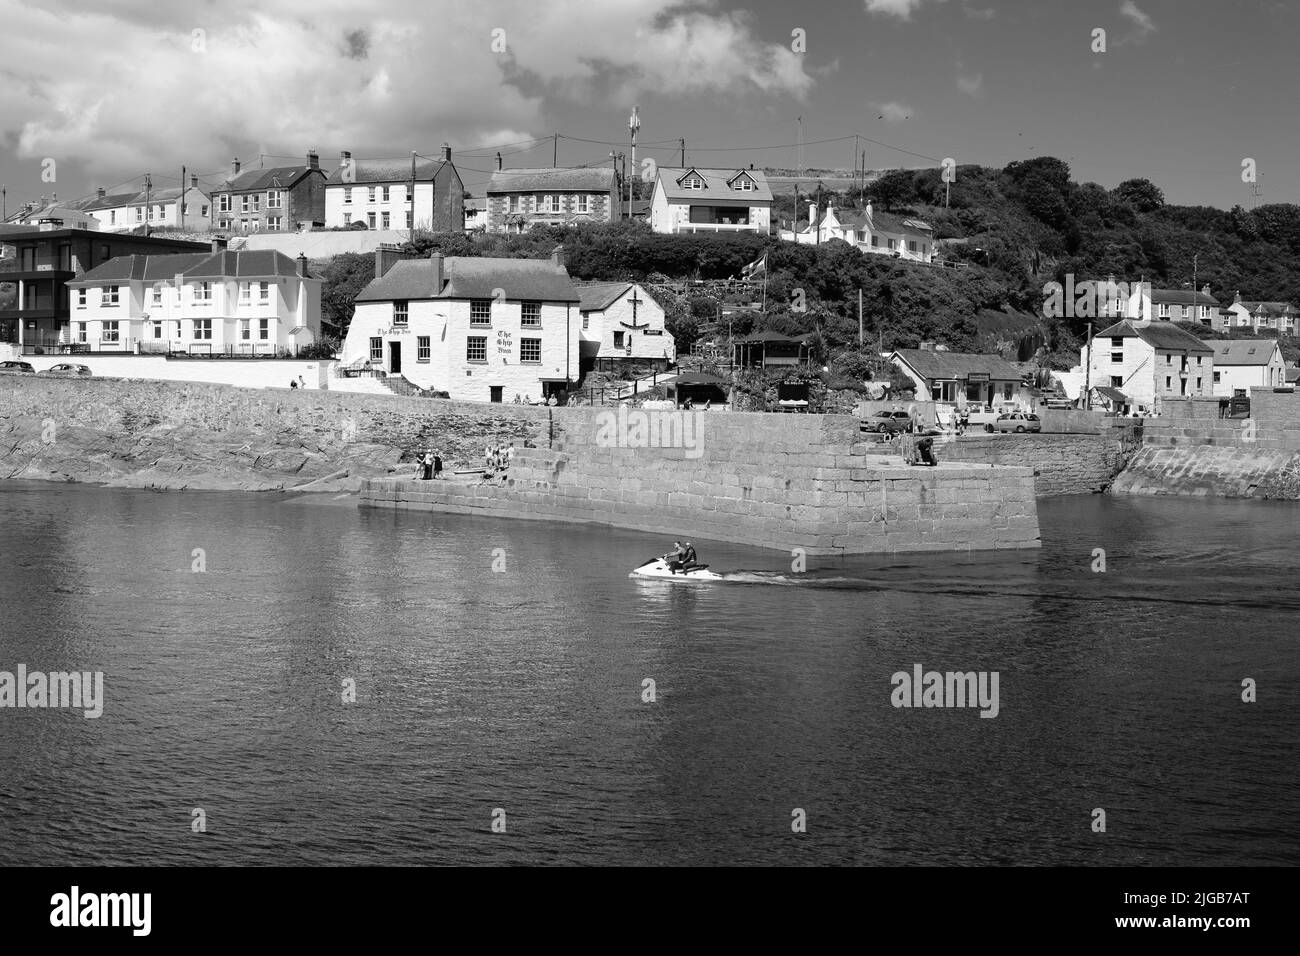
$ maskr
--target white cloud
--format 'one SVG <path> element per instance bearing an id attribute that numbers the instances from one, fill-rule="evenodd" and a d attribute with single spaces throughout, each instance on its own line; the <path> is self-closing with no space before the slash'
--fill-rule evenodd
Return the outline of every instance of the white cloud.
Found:
<path id="1" fill-rule="evenodd" d="M 1129 35 L 1117 41 L 1117 45 L 1132 43 L 1139 44 L 1145 41 L 1148 35 L 1157 31 L 1154 21 L 1131 0 L 1124 0 L 1120 7 L 1120 14 L 1132 22 L 1133 28 Z"/>
<path id="2" fill-rule="evenodd" d="M 973 76 L 958 76 L 956 80 L 956 85 L 961 92 L 973 97 L 979 97 L 983 95 L 983 75 L 980 73 Z"/>
<path id="3" fill-rule="evenodd" d="M 928 0 L 864 0 L 865 9 L 868 14 L 893 16 L 897 18 L 906 20 L 911 18 L 911 13 Z M 945 0 L 934 0 L 934 2 L 945 2 Z"/>
<path id="4" fill-rule="evenodd" d="M 715 97 L 804 98 L 816 80 L 788 45 L 760 40 L 747 14 L 721 11 L 716 0 L 492 0 L 431 6 L 421 0 L 403 0 L 372 9 L 344 0 L 224 0 L 175 0 L 165 5 L 138 0 L 88 7 L 80 0 L 0 1 L 5 33 L 24 42 L 8 44 L 0 72 L 0 140 L 13 143 L 20 158 L 78 164 L 106 185 L 148 169 L 160 174 L 184 164 L 203 173 L 225 168 L 233 152 L 255 142 L 268 152 L 302 155 L 317 147 L 324 165 L 333 165 L 340 147 L 362 157 L 435 150 L 444 139 L 458 149 L 537 136 L 548 105 L 568 100 L 622 115 L 638 93 Z M 495 29 L 504 30 L 505 52 L 490 49 Z M 203 30 L 204 51 L 193 51 L 194 30 Z"/>
<path id="5" fill-rule="evenodd" d="M 912 109 L 905 104 L 895 101 L 870 104 L 871 108 L 877 112 L 879 118 L 891 123 L 906 120 L 912 115 Z"/>

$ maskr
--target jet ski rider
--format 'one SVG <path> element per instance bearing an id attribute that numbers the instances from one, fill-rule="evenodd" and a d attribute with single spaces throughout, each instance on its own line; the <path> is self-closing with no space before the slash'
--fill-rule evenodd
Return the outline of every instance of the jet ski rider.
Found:
<path id="1" fill-rule="evenodd" d="M 675 574 L 679 569 L 683 569 L 686 562 L 687 548 L 683 548 L 681 541 L 674 541 L 674 549 L 665 555 L 663 559 L 667 564 L 670 570 Z"/>

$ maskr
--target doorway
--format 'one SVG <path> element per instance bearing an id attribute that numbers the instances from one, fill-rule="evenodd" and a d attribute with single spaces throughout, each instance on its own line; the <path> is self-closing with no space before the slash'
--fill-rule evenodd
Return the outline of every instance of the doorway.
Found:
<path id="1" fill-rule="evenodd" d="M 503 386 L 490 386 L 490 402 L 495 403 L 501 403 L 503 400 Z"/>
<path id="2" fill-rule="evenodd" d="M 400 374 L 402 370 L 401 355 L 401 342 L 392 340 L 389 344 L 389 373 L 395 375 Z"/>

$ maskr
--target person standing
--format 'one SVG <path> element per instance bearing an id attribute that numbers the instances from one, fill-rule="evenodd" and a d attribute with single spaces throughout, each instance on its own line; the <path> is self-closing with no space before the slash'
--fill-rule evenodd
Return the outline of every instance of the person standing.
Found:
<path id="1" fill-rule="evenodd" d="M 434 479 L 438 479 L 443 469 L 443 463 L 439 453 L 434 453 L 432 460 L 432 476 Z"/>
<path id="2" fill-rule="evenodd" d="M 422 467 L 423 471 L 422 480 L 431 480 L 433 476 L 434 460 L 431 450 L 426 450 L 425 454 L 422 460 Z"/>
<path id="3" fill-rule="evenodd" d="M 298 384 L 301 389 L 306 389 L 306 383 L 304 377 L 300 374 L 298 377 Z"/>

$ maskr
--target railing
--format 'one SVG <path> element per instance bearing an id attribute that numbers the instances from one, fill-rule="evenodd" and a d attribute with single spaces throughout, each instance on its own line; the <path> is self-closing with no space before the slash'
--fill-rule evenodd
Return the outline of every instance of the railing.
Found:
<path id="1" fill-rule="evenodd" d="M 754 224 L 693 223 L 675 223 L 672 228 L 673 233 L 694 232 L 750 232 L 763 233 L 767 231 L 767 227 Z"/>
<path id="2" fill-rule="evenodd" d="M 173 359 L 202 359 L 207 360 L 246 359 L 294 359 L 311 346 L 279 346 L 269 342 L 244 345 L 236 343 L 220 345 L 208 342 L 187 342 L 124 338 L 116 342 L 101 340 L 82 342 L 69 342 L 50 339 L 34 342 L 23 342 L 20 354 L 35 355 L 112 354 L 119 355 L 163 356 Z"/>

